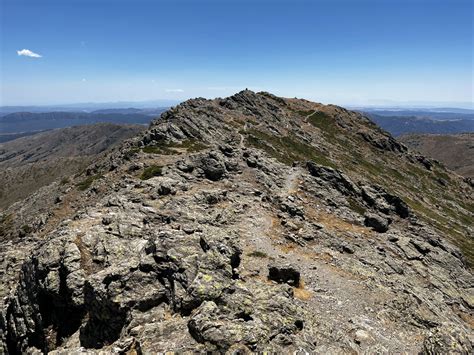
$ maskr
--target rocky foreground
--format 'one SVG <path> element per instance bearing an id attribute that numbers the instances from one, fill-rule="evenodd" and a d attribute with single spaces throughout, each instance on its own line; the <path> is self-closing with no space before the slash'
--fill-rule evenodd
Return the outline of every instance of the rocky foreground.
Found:
<path id="1" fill-rule="evenodd" d="M 1 217 L 0 278 L 1 282 L 0 353 L 149 353 L 169 351 L 261 352 L 364 353 L 473 353 L 474 300 L 472 206 L 472 181 L 453 174 L 438 163 L 412 153 L 362 115 L 331 105 L 327 106 L 302 100 L 279 98 L 269 94 L 244 91 L 223 100 L 192 99 L 163 114 L 143 134 L 126 142 L 67 184 L 52 183 L 21 203 L 14 204 Z"/>

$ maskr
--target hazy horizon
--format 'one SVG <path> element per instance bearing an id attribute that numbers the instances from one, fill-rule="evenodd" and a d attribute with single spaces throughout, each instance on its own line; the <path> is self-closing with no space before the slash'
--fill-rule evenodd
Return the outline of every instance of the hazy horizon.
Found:
<path id="1" fill-rule="evenodd" d="M 334 104 L 349 108 L 398 109 L 443 109 L 447 108 L 458 109 L 474 110 L 474 102 L 440 102 L 418 101 L 408 101 L 408 102 L 388 100 L 369 100 L 365 103 L 349 102 L 324 102 L 316 98 L 298 97 L 302 99 L 306 99 L 325 104 Z M 179 100 L 163 99 L 140 100 L 132 101 L 125 100 L 117 101 L 63 102 L 57 102 L 32 104 L 4 105 L 0 104 L 0 107 L 53 107 L 67 107 L 98 106 L 110 108 L 146 108 L 167 107 L 176 105 L 189 99 L 197 98 L 197 96 Z M 205 97 L 207 99 L 213 99 L 219 96 Z"/>

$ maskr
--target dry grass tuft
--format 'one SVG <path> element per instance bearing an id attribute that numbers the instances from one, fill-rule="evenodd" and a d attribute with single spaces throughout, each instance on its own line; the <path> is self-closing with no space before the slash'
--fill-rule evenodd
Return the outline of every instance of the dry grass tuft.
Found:
<path id="1" fill-rule="evenodd" d="M 294 295 L 294 297 L 301 300 L 306 301 L 312 298 L 312 292 L 309 291 L 304 288 L 305 284 L 304 285 L 304 280 L 300 280 L 300 283 L 298 287 L 293 289 Z"/>

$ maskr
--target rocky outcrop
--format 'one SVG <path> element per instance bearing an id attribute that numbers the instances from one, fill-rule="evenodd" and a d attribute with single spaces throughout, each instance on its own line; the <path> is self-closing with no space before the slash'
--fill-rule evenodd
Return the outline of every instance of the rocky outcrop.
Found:
<path id="1" fill-rule="evenodd" d="M 434 164 L 430 170 L 413 161 L 388 135 L 374 128 L 365 117 L 341 108 L 244 91 L 232 97 L 218 100 L 193 99 L 167 112 L 143 134 L 127 142 L 88 169 L 93 178 L 83 191 L 76 186 L 86 175 L 69 184 L 52 186 L 7 213 L 16 216 L 3 221 L 8 237 L 0 250 L 1 282 L 13 290 L 2 289 L 3 300 L 0 321 L 1 352 L 14 354 L 39 352 L 66 353 L 245 352 L 378 353 L 419 353 L 472 352 L 473 279 L 468 251 L 459 249 L 450 242 L 469 243 L 468 216 L 470 185 Z M 448 196 L 450 202 L 440 199 L 429 210 L 425 206 L 433 196 Z M 360 137 L 359 130 L 369 131 L 377 146 Z M 441 187 L 435 180 L 442 175 L 448 185 Z M 37 205 L 43 195 L 50 204 Z M 21 225 L 31 224 L 19 237 Z M 379 166 L 381 153 L 386 165 Z"/>
<path id="2" fill-rule="evenodd" d="M 387 219 L 379 215 L 371 213 L 366 213 L 364 222 L 365 226 L 370 227 L 377 232 L 381 233 L 385 233 L 389 229 L 389 225 L 390 221 Z"/>

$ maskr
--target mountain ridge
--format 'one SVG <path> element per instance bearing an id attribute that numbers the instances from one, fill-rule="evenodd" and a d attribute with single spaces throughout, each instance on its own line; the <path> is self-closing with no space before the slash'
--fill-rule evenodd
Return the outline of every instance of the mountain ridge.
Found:
<path id="1" fill-rule="evenodd" d="M 3 219 L 3 282 L 15 290 L 5 298 L 0 325 L 4 349 L 13 353 L 35 348 L 44 351 L 149 351 L 261 351 L 288 352 L 302 350 L 319 353 L 356 352 L 472 352 L 472 272 L 467 263 L 472 259 L 472 231 L 469 221 L 472 216 L 472 185 L 440 164 L 412 152 L 361 114 L 339 107 L 245 90 L 226 99 L 193 99 L 174 107 L 152 122 L 148 130 L 117 147 L 65 186 L 54 184 L 8 210 Z M 34 245 L 38 246 L 30 258 L 20 256 Z M 42 207 L 35 204 L 42 196 L 50 196 Z M 60 208 L 54 205 L 55 196 L 61 196 Z M 85 190 L 73 188 L 84 181 Z M 31 230 L 21 230 L 25 222 Z"/>

